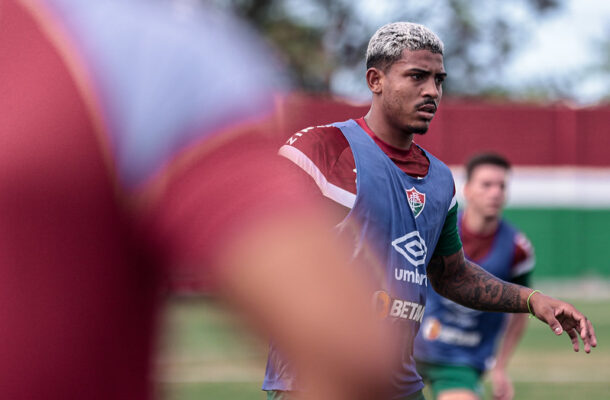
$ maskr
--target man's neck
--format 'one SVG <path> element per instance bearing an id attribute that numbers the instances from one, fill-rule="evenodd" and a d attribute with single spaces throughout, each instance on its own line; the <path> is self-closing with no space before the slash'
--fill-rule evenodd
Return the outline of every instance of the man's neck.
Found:
<path id="1" fill-rule="evenodd" d="M 376 112 L 376 108 L 372 106 L 364 118 L 369 128 L 374 132 L 377 137 L 386 143 L 396 148 L 405 150 L 409 149 L 413 140 L 413 133 L 411 133 L 400 131 L 388 124 L 386 120 Z"/>
<path id="2" fill-rule="evenodd" d="M 485 236 L 493 234 L 497 230 L 499 223 L 499 217 L 494 217 L 492 218 L 481 215 L 466 207 L 462 219 L 462 223 L 468 231 L 477 235 Z"/>

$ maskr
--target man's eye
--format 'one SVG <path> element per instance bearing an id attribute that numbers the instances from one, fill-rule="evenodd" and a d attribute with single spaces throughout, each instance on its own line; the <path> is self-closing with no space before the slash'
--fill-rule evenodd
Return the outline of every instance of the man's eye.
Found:
<path id="1" fill-rule="evenodd" d="M 411 75 L 412 79 L 416 80 L 420 80 L 423 79 L 423 75 L 421 74 L 413 74 Z"/>
<path id="2" fill-rule="evenodd" d="M 442 84 L 444 82 L 445 78 L 443 77 L 436 77 L 436 80 L 437 84 Z"/>

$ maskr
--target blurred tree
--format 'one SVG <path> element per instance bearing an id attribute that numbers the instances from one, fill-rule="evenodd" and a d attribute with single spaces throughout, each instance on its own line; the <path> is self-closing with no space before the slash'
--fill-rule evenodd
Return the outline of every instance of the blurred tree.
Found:
<path id="1" fill-rule="evenodd" d="M 597 44 L 600 56 L 597 64 L 594 68 L 594 72 L 601 76 L 600 82 L 605 82 L 605 88 L 603 88 L 606 94 L 603 98 L 606 102 L 610 102 L 610 21 L 606 24 L 605 31 L 606 29 L 606 34 L 603 39 L 600 39 Z"/>
<path id="2" fill-rule="evenodd" d="M 499 80 L 501 69 L 520 44 L 526 43 L 533 26 L 539 19 L 560 9 L 564 0 L 516 0 L 509 2 L 498 0 L 483 1 L 467 0 L 408 1 L 392 0 L 380 1 L 352 0 L 209 0 L 250 20 L 274 45 L 291 70 L 293 81 L 304 90 L 318 92 L 353 93 L 367 91 L 363 77 L 365 69 L 364 58 L 369 38 L 379 26 L 388 22 L 404 20 L 426 24 L 445 41 L 445 62 L 449 75 L 444 92 L 456 95 L 489 94 L 499 96 L 509 93 Z"/>

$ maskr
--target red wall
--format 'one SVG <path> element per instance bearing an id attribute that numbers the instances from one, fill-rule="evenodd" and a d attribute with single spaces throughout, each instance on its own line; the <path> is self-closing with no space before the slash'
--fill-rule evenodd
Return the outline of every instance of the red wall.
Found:
<path id="1" fill-rule="evenodd" d="M 509 103 L 498 103 L 444 99 L 428 133 L 414 140 L 449 165 L 460 164 L 475 152 L 485 150 L 497 151 L 508 157 L 514 165 L 569 165 L 599 167 L 610 167 L 610 105 L 578 109 L 562 105 L 548 105 Z M 281 124 L 285 137 L 308 126 L 325 124 L 365 115 L 369 105 L 357 105 L 329 98 L 312 97 L 305 95 L 293 95 L 283 102 Z"/>

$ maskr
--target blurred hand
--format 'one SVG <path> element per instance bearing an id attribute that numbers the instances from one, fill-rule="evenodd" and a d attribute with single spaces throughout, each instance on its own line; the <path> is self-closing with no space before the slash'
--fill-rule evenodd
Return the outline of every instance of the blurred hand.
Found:
<path id="1" fill-rule="evenodd" d="M 376 288 L 363 272 L 365 268 L 351 261 L 352 249 L 351 243 L 341 240 L 327 227 L 322 213 L 289 211 L 257 222 L 233 235 L 217 264 L 221 293 L 244 316 L 251 326 L 266 337 L 270 337 L 301 376 L 302 393 L 291 394 L 290 398 L 314 400 L 361 400 L 393 398 L 392 375 L 399 356 L 397 339 L 386 323 L 378 318 L 371 306 L 371 294 Z"/>
<path id="2" fill-rule="evenodd" d="M 573 305 L 545 295 L 539 292 L 535 292 L 530 299 L 530 306 L 534 315 L 539 319 L 547 323 L 556 335 L 560 335 L 565 331 L 569 335 L 575 352 L 579 352 L 579 335 L 583 342 L 585 352 L 590 353 L 592 347 L 596 347 L 597 342 L 592 323 L 579 311 Z"/>
<path id="3" fill-rule="evenodd" d="M 494 368 L 491 372 L 491 377 L 493 393 L 493 400 L 512 400 L 514 396 L 514 388 L 510 379 L 510 378 L 504 369 L 500 368 Z"/>

